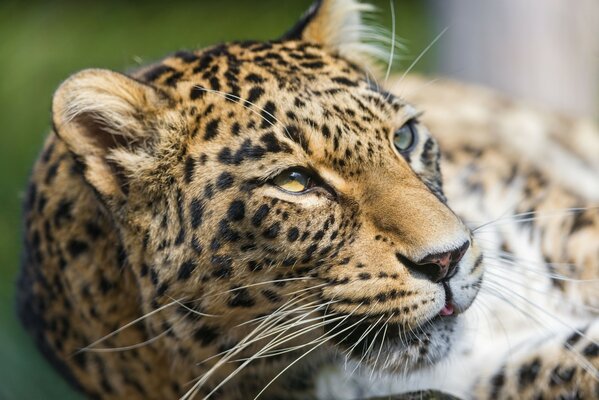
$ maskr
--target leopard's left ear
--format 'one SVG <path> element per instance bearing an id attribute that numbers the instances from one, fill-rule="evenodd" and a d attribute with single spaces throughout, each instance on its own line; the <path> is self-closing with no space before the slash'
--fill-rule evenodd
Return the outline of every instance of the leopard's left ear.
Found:
<path id="1" fill-rule="evenodd" d="M 82 166 L 83 176 L 106 203 L 118 203 L 123 201 L 127 194 L 129 176 L 136 175 L 146 160 L 150 159 L 151 148 L 158 138 L 156 127 L 158 110 L 166 108 L 167 98 L 154 88 L 125 75 L 113 71 L 97 69 L 88 69 L 75 74 L 62 83 L 55 93 L 53 100 L 53 120 L 55 132 Z"/>
<path id="2" fill-rule="evenodd" d="M 354 0 L 316 0 L 291 30 L 284 35 L 281 40 L 300 40 L 318 44 L 330 51 L 354 62 L 363 67 L 370 66 L 373 58 L 378 58 L 386 55 L 381 49 L 367 42 L 366 38 L 373 35 L 375 29 L 363 23 L 363 15 L 374 10 L 374 6 Z"/>

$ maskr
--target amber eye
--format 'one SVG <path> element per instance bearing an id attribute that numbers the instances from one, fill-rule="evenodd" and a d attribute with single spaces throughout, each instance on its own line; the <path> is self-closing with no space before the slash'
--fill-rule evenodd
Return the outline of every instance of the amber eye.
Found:
<path id="1" fill-rule="evenodd" d="M 288 192 L 295 193 L 301 193 L 309 189 L 313 186 L 313 180 L 309 172 L 298 168 L 293 168 L 282 172 L 273 179 L 273 183 L 282 189 Z"/>
<path id="2" fill-rule="evenodd" d="M 416 120 L 411 120 L 406 122 L 402 127 L 395 131 L 393 140 L 394 144 L 398 151 L 403 152 L 409 151 L 413 148 L 416 143 L 417 139 L 417 135 Z"/>

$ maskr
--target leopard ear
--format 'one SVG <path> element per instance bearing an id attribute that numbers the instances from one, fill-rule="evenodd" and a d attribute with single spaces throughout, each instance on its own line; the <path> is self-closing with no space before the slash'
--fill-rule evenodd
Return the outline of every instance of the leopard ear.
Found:
<path id="1" fill-rule="evenodd" d="M 378 35 L 375 28 L 364 24 L 363 19 L 364 14 L 375 10 L 374 6 L 354 0 L 316 0 L 291 30 L 284 35 L 281 40 L 300 40 L 319 44 L 326 49 L 362 66 L 371 66 L 373 58 L 386 58 L 386 52 L 379 47 L 367 42 L 366 38 L 372 38 Z"/>
<path id="2" fill-rule="evenodd" d="M 128 187 L 126 165 L 130 165 L 146 153 L 153 136 L 152 121 L 158 108 L 165 100 L 156 89 L 119 73 L 97 69 L 88 69 L 75 74 L 62 83 L 55 93 L 52 107 L 54 128 L 57 135 L 61 138 L 80 164 L 85 178 L 105 200 L 116 201 L 123 200 L 126 196 Z"/>

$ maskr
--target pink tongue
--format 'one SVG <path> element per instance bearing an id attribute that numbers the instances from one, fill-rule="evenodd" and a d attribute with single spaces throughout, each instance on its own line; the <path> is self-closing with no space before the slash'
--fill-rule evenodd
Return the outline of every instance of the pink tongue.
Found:
<path id="1" fill-rule="evenodd" d="M 440 312 L 440 315 L 443 316 L 448 316 L 453 315 L 454 311 L 453 305 L 449 303 L 447 303 Z"/>

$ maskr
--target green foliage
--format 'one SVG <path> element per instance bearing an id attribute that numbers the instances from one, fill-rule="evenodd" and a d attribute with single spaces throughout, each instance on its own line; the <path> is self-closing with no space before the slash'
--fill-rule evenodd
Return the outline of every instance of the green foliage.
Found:
<path id="1" fill-rule="evenodd" d="M 100 67 L 124 71 L 159 58 L 178 49 L 192 49 L 227 40 L 275 38 L 287 29 L 308 6 L 311 1 L 235 1 L 231 0 L 209 1 L 152 1 L 148 2 L 118 1 L 94 2 L 89 0 L 76 2 L 61 1 L 47 2 L 0 2 L 0 154 L 0 399 L 61 399 L 78 398 L 45 362 L 14 316 L 14 280 L 18 268 L 20 248 L 20 203 L 29 171 L 50 125 L 50 109 L 52 93 L 59 83 L 70 74 L 87 67 Z M 415 0 L 405 1 L 396 0 L 398 34 L 404 38 L 410 50 L 404 68 L 437 33 L 428 31 L 421 3 Z M 378 1 L 380 22 L 390 27 L 389 2 Z M 429 61 L 425 59 L 418 64 L 420 71 Z"/>

